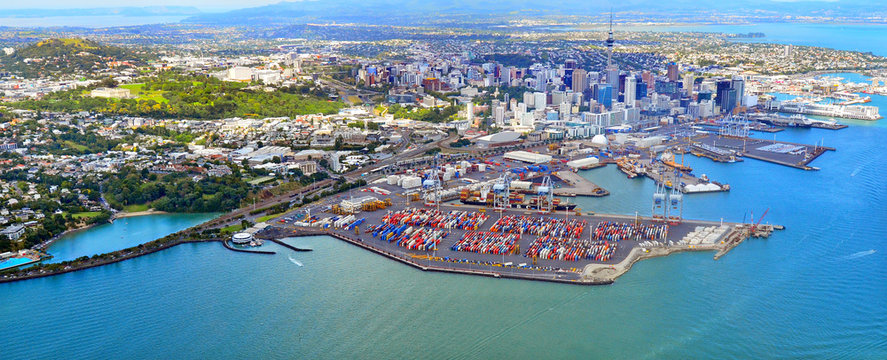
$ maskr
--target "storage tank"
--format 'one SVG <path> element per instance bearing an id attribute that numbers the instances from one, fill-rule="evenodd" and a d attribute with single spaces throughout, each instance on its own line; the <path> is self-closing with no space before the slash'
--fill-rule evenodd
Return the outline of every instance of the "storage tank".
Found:
<path id="1" fill-rule="evenodd" d="M 603 146 L 608 146 L 608 142 L 607 137 L 601 134 L 597 134 L 599 135 L 595 135 L 592 139 L 592 143 L 596 145 Z"/>

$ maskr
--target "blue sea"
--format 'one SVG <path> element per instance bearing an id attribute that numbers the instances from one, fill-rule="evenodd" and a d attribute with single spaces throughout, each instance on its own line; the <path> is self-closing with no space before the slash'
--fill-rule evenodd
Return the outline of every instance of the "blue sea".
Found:
<path id="1" fill-rule="evenodd" d="M 327 237 L 288 239 L 291 244 L 316 250 L 309 253 L 294 253 L 275 244 L 264 245 L 278 255 L 234 254 L 216 243 L 182 245 L 137 259 L 69 274 L 0 285 L 0 358 L 168 358 L 451 358 L 455 359 L 532 358 L 694 359 L 821 358 L 883 359 L 887 357 L 887 165 L 887 121 L 847 121 L 847 130 L 793 129 L 761 137 L 836 147 L 812 163 L 821 171 L 805 171 L 749 159 L 741 163 L 723 164 L 689 156 L 685 159 L 695 172 L 732 185 L 731 192 L 685 196 L 684 217 L 738 222 L 767 213 L 763 221 L 787 226 L 769 238 L 748 240 L 716 262 L 712 253 L 687 253 L 641 261 L 611 286 L 591 287 L 421 272 Z M 645 179 L 628 180 L 613 166 L 581 172 L 610 191 L 610 197 L 576 200 L 585 211 L 649 215 L 653 183 Z M 887 98 L 875 95 L 872 102 L 887 115 Z M 81 234 L 103 231 L 97 227 Z"/>
<path id="2" fill-rule="evenodd" d="M 4 17 L 0 12 L 0 27 L 72 27 L 95 28 L 113 27 L 134 26 L 154 24 L 162 24 L 177 23 L 186 18 L 188 16 L 132 16 L 110 15 L 82 16 L 62 16 L 40 17 Z"/>
<path id="3" fill-rule="evenodd" d="M 765 37 L 736 39 L 733 41 L 772 43 L 822 47 L 844 50 L 866 52 L 871 52 L 876 55 L 887 56 L 887 25 L 827 23 L 762 23 L 758 24 L 734 25 L 699 25 L 695 24 L 673 25 L 616 25 L 615 31 L 682 32 L 704 32 L 734 34 L 765 33 Z M 547 29 L 557 31 L 577 31 L 574 27 L 553 27 Z M 586 29 L 588 31 L 604 31 L 604 27 L 595 27 Z"/>

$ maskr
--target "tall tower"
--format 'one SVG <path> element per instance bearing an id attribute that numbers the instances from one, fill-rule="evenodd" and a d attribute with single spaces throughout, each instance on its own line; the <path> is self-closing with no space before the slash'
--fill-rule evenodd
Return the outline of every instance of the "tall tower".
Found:
<path id="1" fill-rule="evenodd" d="M 618 89 L 618 68 L 612 61 L 612 54 L 613 46 L 615 42 L 613 35 L 613 19 L 612 21 L 613 14 L 611 9 L 610 16 L 610 20 L 608 36 L 606 43 L 608 53 L 607 62 L 606 75 L 607 79 L 606 80 L 608 85 L 615 89 Z"/>
<path id="2" fill-rule="evenodd" d="M 609 29 L 608 38 L 606 41 L 606 45 L 608 50 L 607 67 L 608 70 L 612 68 L 612 49 L 615 42 L 613 36 L 613 15 L 611 9 L 610 16 Z"/>

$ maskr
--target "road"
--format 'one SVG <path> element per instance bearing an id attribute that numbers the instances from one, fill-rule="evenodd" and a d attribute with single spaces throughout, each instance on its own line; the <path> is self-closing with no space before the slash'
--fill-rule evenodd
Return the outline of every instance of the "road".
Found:
<path id="1" fill-rule="evenodd" d="M 240 221 L 240 216 L 247 218 L 251 218 L 249 212 L 255 209 L 260 209 L 290 202 L 296 198 L 315 191 L 322 191 L 336 183 L 336 179 L 325 179 L 309 186 L 304 187 L 279 195 L 269 198 L 248 206 L 240 208 L 213 220 L 198 226 L 198 230 L 224 227 Z M 410 158 L 417 155 L 422 155 L 428 150 L 435 147 L 439 147 L 442 142 L 453 141 L 458 135 L 452 135 L 440 140 L 420 146 L 412 150 L 407 151 L 369 166 L 357 169 L 342 175 L 346 181 L 352 182 L 358 179 L 363 178 L 369 181 L 367 177 L 360 175 L 369 172 L 380 167 L 390 165 L 398 161 Z"/>

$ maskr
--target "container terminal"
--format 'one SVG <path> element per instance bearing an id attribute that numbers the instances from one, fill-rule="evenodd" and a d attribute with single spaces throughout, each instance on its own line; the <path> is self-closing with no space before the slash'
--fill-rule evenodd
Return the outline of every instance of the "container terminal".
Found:
<path id="1" fill-rule="evenodd" d="M 273 220 L 257 237 L 276 238 L 325 234 L 422 269 L 483 275 L 586 284 L 608 284 L 629 269 L 633 261 L 683 251 L 715 251 L 717 259 L 751 235 L 766 236 L 777 227 L 769 225 L 754 225 L 680 219 L 678 215 L 662 217 L 649 217 L 597 214 L 568 211 L 543 213 L 511 208 L 499 209 L 483 206 L 452 204 L 427 205 L 420 202 L 376 198 L 363 200 L 364 204 L 377 203 L 366 211 L 330 213 L 321 210 L 294 212 Z"/>
<path id="2" fill-rule="evenodd" d="M 292 212 L 269 221 L 270 225 L 254 235 L 258 238 L 275 239 L 298 236 L 325 234 L 424 270 L 584 284 L 609 284 L 638 260 L 683 251 L 715 251 L 718 258 L 751 235 L 765 236 L 778 227 L 757 224 L 743 224 L 683 219 L 683 192 L 660 183 L 651 199 L 651 216 L 600 214 L 586 211 L 555 197 L 553 175 L 559 173 L 564 185 L 571 185 L 581 177 L 557 164 L 565 164 L 553 158 L 539 157 L 534 165 L 510 162 L 508 153 L 502 157 L 491 157 L 483 162 L 457 161 L 450 163 L 434 160 L 429 168 L 379 177 L 363 187 Z M 689 170 L 668 168 L 662 161 L 662 172 Z"/>

